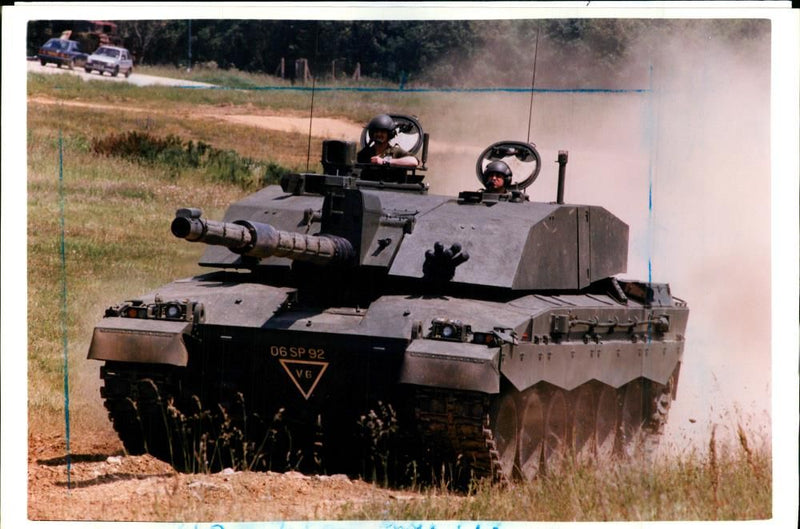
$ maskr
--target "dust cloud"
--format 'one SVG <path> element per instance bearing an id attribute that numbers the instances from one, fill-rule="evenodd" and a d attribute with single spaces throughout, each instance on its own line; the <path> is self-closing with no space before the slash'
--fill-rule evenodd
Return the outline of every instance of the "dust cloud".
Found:
<path id="1" fill-rule="evenodd" d="M 664 444 L 680 450 L 707 448 L 712 425 L 717 424 L 717 438 L 734 438 L 738 423 L 759 442 L 771 440 L 770 123 L 770 35 L 732 45 L 698 32 L 688 31 L 644 45 L 628 66 L 641 71 L 625 78 L 641 79 L 632 92 L 536 92 L 531 106 L 530 94 L 497 92 L 449 97 L 436 116 L 419 116 L 431 136 L 428 180 L 432 192 L 449 194 L 480 187 L 475 172 L 476 158 L 487 145 L 500 140 L 527 140 L 530 120 L 530 138 L 542 155 L 542 172 L 528 191 L 533 201 L 555 201 L 558 150 L 569 150 L 565 202 L 601 204 L 631 226 L 627 277 L 670 283 L 672 294 L 688 302 L 690 313 L 681 377 Z M 598 79 L 596 85 L 575 88 L 608 87 L 606 79 Z M 545 82 L 547 71 L 536 74 Z"/>

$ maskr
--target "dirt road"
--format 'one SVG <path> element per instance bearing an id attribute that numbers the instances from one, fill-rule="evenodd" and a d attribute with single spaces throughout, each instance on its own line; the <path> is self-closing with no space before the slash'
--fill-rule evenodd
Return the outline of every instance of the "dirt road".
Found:
<path id="1" fill-rule="evenodd" d="M 101 74 L 97 72 L 91 73 L 86 73 L 83 68 L 77 68 L 70 70 L 65 67 L 59 67 L 55 64 L 49 63 L 43 67 L 38 61 L 29 60 L 27 63 L 27 71 L 35 73 L 76 75 L 86 80 L 99 80 L 111 82 L 125 82 L 139 86 L 157 85 L 174 86 L 210 87 L 214 85 L 199 82 L 146 75 L 138 73 L 134 70 L 130 77 L 126 78 L 122 75 L 113 77 L 108 74 Z"/>

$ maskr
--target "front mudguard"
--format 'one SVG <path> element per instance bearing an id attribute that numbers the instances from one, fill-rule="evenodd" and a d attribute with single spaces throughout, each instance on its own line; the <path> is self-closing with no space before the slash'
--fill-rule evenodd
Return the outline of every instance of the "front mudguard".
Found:
<path id="1" fill-rule="evenodd" d="M 173 321 L 112 317 L 106 317 L 95 327 L 88 355 L 88 359 L 141 363 L 166 364 L 178 366 L 186 366 L 188 362 L 188 353 L 184 337 L 191 332 L 192 323 L 184 321 Z"/>
<path id="2" fill-rule="evenodd" d="M 500 347 L 489 348 L 484 345 L 437 340 L 418 339 L 411 342 L 405 353 L 400 375 L 399 382 L 404 384 L 460 390 L 476 391 L 492 394 L 500 393 L 500 371 L 499 367 Z"/>

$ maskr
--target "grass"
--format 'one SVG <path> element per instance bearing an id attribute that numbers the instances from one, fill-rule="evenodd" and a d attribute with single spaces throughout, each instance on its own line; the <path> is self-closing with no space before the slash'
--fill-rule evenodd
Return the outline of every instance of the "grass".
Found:
<path id="1" fill-rule="evenodd" d="M 174 78 L 206 83 L 228 88 L 242 89 L 268 87 L 282 87 L 301 86 L 310 87 L 312 83 L 293 85 L 290 79 L 268 74 L 242 71 L 235 68 L 225 69 L 219 69 L 215 63 L 196 63 L 189 72 L 183 67 L 175 67 L 162 65 L 144 66 L 139 66 L 136 71 L 142 74 Z M 349 77 L 339 76 L 335 81 L 328 75 L 324 75 L 316 81 L 319 86 L 389 88 L 397 88 L 397 84 L 392 84 L 385 81 L 362 77 L 358 82 Z"/>
<path id="2" fill-rule="evenodd" d="M 177 207 L 201 206 L 209 218 L 219 218 L 228 204 L 248 193 L 236 184 L 217 180 L 201 167 L 146 164 L 93 152 L 93 142 L 113 135 L 135 131 L 163 138 L 172 134 L 184 141 L 202 141 L 218 149 L 231 150 L 241 156 L 303 170 L 308 140 L 301 134 L 284 134 L 224 123 L 203 116 L 202 109 L 238 108 L 253 112 L 275 110 L 300 115 L 308 110 L 309 93 L 226 90 L 183 90 L 81 80 L 71 75 L 28 75 L 28 95 L 35 100 L 29 104 L 27 141 L 28 275 L 28 414 L 30 431 L 51 432 L 63 427 L 61 284 L 59 174 L 63 170 L 64 216 L 67 301 L 66 324 L 71 383 L 73 432 L 88 431 L 107 420 L 99 396 L 98 364 L 85 360 L 93 328 L 107 307 L 176 279 L 197 273 L 201 245 L 182 244 L 169 234 L 169 225 Z M 468 495 L 457 496 L 437 487 L 425 490 L 425 499 L 351 505 L 342 512 L 341 519 L 644 520 L 698 520 L 765 519 L 771 517 L 771 453 L 768 445 L 755 444 L 741 427 L 737 446 L 719 446 L 713 438 L 707 455 L 689 453 L 652 466 L 618 465 L 610 468 L 574 467 L 560 475 L 503 488 L 480 482 Z M 442 96 L 434 94 L 371 94 L 317 93 L 318 114 L 364 121 L 386 105 L 420 109 L 419 116 L 437 112 Z M 466 95 L 458 102 L 467 108 L 476 105 L 475 95 Z M 101 101 L 104 109 L 68 105 Z M 59 165 L 59 143 L 63 151 L 63 167 Z M 55 104 L 43 104 L 35 99 L 55 100 Z M 175 513 L 165 513 L 165 519 L 174 519 Z M 246 82 L 261 83 L 261 77 Z"/>
<path id="3" fill-rule="evenodd" d="M 306 117 L 309 112 L 312 95 L 307 86 L 297 90 L 242 90 L 229 88 L 277 86 L 286 86 L 286 84 L 276 83 L 265 77 L 264 82 L 245 82 L 242 87 L 221 84 L 219 89 L 188 89 L 176 90 L 170 87 L 158 86 L 139 87 L 126 83 L 110 83 L 100 80 L 85 81 L 77 76 L 30 74 L 28 78 L 28 94 L 62 99 L 66 101 L 102 101 L 108 105 L 121 104 L 142 106 L 156 110 L 168 103 L 174 111 L 185 109 L 188 116 L 197 105 L 219 106 L 249 106 L 255 110 L 280 111 Z M 421 101 L 430 95 L 377 92 L 356 93 L 331 91 L 314 93 L 315 117 L 348 117 L 359 122 L 366 122 L 373 116 L 390 108 L 419 108 Z M 189 75 L 190 80 L 210 82 L 210 79 Z M 168 70 L 161 75 L 178 77 Z M 158 68 L 152 74 L 159 75 L 162 70 Z M 175 70 L 176 75 L 183 70 Z"/>
<path id="4" fill-rule="evenodd" d="M 560 473 L 525 483 L 513 483 L 507 487 L 481 482 L 467 495 L 455 496 L 444 488 L 433 488 L 425 492 L 425 498 L 399 502 L 377 502 L 346 506 L 340 519 L 368 520 L 373 519 L 423 520 L 592 521 L 762 520 L 771 518 L 771 459 L 768 447 L 751 448 L 745 435 L 736 446 L 718 447 L 703 457 L 696 453 L 653 463 L 635 461 L 599 467 L 588 464 L 568 464 Z"/>

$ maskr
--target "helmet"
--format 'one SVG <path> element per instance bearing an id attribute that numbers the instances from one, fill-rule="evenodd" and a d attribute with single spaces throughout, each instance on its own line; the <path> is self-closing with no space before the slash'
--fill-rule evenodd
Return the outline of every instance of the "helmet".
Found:
<path id="1" fill-rule="evenodd" d="M 506 163 L 502 161 L 493 161 L 487 165 L 483 172 L 483 181 L 485 186 L 487 185 L 488 177 L 493 173 L 498 173 L 503 175 L 504 183 L 504 187 L 510 187 L 512 180 L 512 171 Z"/>
<path id="2" fill-rule="evenodd" d="M 381 114 L 372 118 L 367 127 L 371 137 L 375 130 L 387 130 L 389 133 L 389 140 L 395 136 L 396 130 L 395 131 L 397 125 L 392 117 L 387 114 Z"/>

